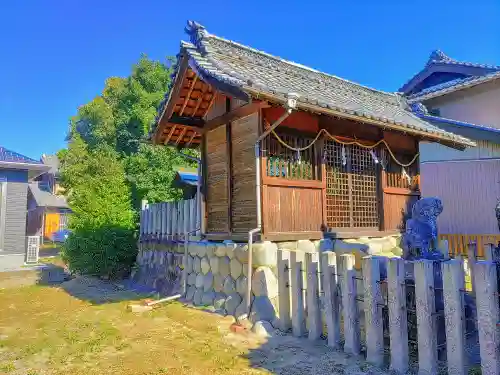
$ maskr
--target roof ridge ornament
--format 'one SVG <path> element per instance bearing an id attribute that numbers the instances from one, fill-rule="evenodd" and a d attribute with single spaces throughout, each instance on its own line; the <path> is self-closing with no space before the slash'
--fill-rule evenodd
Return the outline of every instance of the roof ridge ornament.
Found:
<path id="1" fill-rule="evenodd" d="M 423 104 L 419 102 L 417 102 L 410 104 L 410 105 L 412 112 L 418 115 L 427 115 L 429 114 L 427 108 Z"/>
<path id="2" fill-rule="evenodd" d="M 432 63 L 439 62 L 449 62 L 454 60 L 448 56 L 440 50 L 438 49 L 436 50 L 434 50 L 430 55 L 427 64 L 428 65 Z"/>
<path id="3" fill-rule="evenodd" d="M 204 26 L 199 23 L 195 21 L 189 20 L 186 27 L 185 28 L 185 32 L 189 35 L 191 43 L 192 43 L 199 49 L 204 49 L 202 43 L 203 39 L 209 34 Z"/>

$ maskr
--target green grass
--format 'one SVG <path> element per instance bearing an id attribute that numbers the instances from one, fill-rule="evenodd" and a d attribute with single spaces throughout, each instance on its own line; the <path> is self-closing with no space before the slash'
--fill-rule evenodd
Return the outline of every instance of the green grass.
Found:
<path id="1" fill-rule="evenodd" d="M 49 374 L 53 375 L 132 374 L 259 374 L 264 372 L 249 368 L 248 360 L 242 357 L 247 349 L 238 349 L 225 343 L 218 327 L 221 323 L 220 317 L 194 309 L 187 308 L 178 303 L 169 303 L 151 312 L 138 315 L 126 311 L 127 301 L 97 305 L 73 297 L 62 288 L 36 285 L 0 289 L 0 300 L 2 304 L 0 311 L 0 374 Z"/>

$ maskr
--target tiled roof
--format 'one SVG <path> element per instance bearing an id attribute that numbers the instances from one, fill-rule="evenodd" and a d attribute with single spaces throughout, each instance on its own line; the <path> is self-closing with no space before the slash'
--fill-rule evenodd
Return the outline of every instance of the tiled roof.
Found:
<path id="1" fill-rule="evenodd" d="M 431 73 L 443 71 L 443 66 L 453 66 L 454 71 L 460 69 L 462 77 L 454 79 L 425 88 L 408 96 L 410 101 L 414 102 L 424 97 L 427 99 L 431 97 L 439 96 L 447 93 L 488 81 L 499 77 L 500 70 L 500 66 L 467 62 L 457 60 L 450 57 L 439 50 L 435 50 L 431 54 L 424 68 L 416 74 L 401 87 L 399 91 L 406 93 L 408 88 L 413 82 L 427 78 Z"/>
<path id="2" fill-rule="evenodd" d="M 262 96 L 284 100 L 289 93 L 299 94 L 298 104 L 300 108 L 335 114 L 341 116 L 365 119 L 369 122 L 385 123 L 389 128 L 394 127 L 415 134 L 427 134 L 432 137 L 465 145 L 474 145 L 468 139 L 445 131 L 419 118 L 412 113 L 405 99 L 399 93 L 389 93 L 366 87 L 344 79 L 315 70 L 301 65 L 208 33 L 204 27 L 194 22 L 189 22 L 186 31 L 190 37 L 190 42 L 181 42 L 181 55 L 186 54 L 189 60 L 189 65 L 201 78 L 210 83 L 215 82 L 240 95 L 253 96 Z M 163 111 L 163 107 L 168 100 L 168 95 L 159 110 L 160 115 Z"/>
<path id="3" fill-rule="evenodd" d="M 435 97 L 443 95 L 456 91 L 477 85 L 483 83 L 492 81 L 496 79 L 500 78 L 500 72 L 492 72 L 494 73 L 487 74 L 483 76 L 473 76 L 462 78 L 457 79 L 442 83 L 425 89 L 413 95 L 408 96 L 408 102 L 411 103 L 426 100 Z"/>
<path id="4" fill-rule="evenodd" d="M 431 53 L 427 62 L 427 66 L 433 64 L 439 63 L 442 64 L 459 65 L 471 67 L 484 68 L 489 69 L 500 70 L 500 66 L 493 65 L 468 62 L 460 61 L 452 58 L 445 54 L 440 50 L 436 50 Z"/>
<path id="5" fill-rule="evenodd" d="M 42 164 L 41 162 L 23 155 L 7 149 L 3 147 L 0 147 L 0 162 L 24 163 L 27 164 Z"/>

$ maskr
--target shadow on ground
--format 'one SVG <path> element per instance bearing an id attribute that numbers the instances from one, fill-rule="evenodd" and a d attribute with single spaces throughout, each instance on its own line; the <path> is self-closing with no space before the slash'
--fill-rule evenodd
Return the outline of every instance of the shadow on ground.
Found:
<path id="1" fill-rule="evenodd" d="M 29 269 L 25 269 L 18 271 L 6 272 L 0 273 L 0 289 L 15 288 L 33 285 L 37 285 L 49 287 L 60 288 L 73 297 L 92 304 L 101 304 L 140 299 L 153 294 L 153 290 L 134 285 L 129 280 L 118 281 L 102 280 L 96 277 L 86 276 L 71 276 L 62 265 L 49 263 Z"/>
<path id="2" fill-rule="evenodd" d="M 118 281 L 103 280 L 96 277 L 88 276 L 71 276 L 63 267 L 55 265 L 50 265 L 38 271 L 38 280 L 36 284 L 60 288 L 73 297 L 93 304 L 117 303 L 116 302 L 141 299 L 148 295 L 151 295 L 152 291 L 134 288 L 128 280 Z"/>
<path id="3" fill-rule="evenodd" d="M 273 335 L 249 350 L 247 354 L 241 356 L 248 360 L 251 367 L 253 368 L 266 370 L 273 374 L 291 375 L 316 374 L 373 375 L 385 375 L 389 373 L 366 363 L 363 356 L 353 356 L 333 349 L 326 345 L 326 340 L 309 341 L 306 337 L 302 338 L 293 337 L 291 334 L 285 334 L 277 330 Z"/>

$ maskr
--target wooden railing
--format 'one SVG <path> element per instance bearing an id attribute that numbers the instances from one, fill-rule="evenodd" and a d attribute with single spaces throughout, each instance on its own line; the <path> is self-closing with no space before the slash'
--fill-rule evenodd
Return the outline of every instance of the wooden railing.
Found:
<path id="1" fill-rule="evenodd" d="M 477 256 L 481 258 L 484 257 L 484 246 L 487 244 L 492 244 L 497 245 L 500 241 L 500 235 L 494 234 L 439 234 L 439 240 L 448 240 L 448 248 L 450 256 L 461 255 L 467 255 L 468 245 L 472 243 L 477 245 Z"/>

